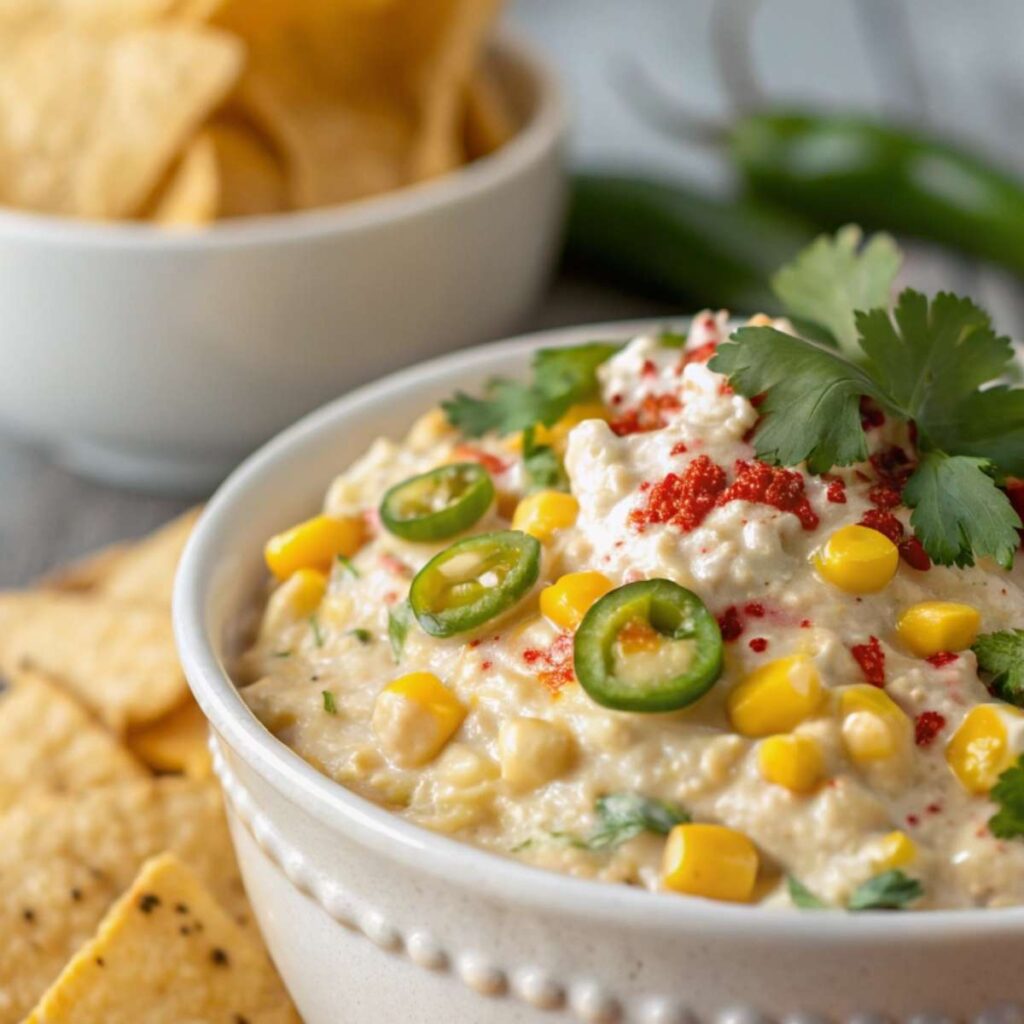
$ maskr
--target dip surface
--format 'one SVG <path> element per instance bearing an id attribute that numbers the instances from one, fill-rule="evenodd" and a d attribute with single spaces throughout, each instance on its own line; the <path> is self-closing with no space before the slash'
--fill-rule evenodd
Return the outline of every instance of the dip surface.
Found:
<path id="1" fill-rule="evenodd" d="M 258 633 L 239 666 L 243 697 L 268 729 L 326 775 L 410 821 L 504 855 L 574 875 L 664 889 L 664 830 L 646 829 L 595 844 L 598 799 L 624 793 L 667 803 L 698 822 L 724 825 L 748 838 L 757 850 L 758 870 L 750 901 L 789 905 L 791 877 L 829 905 L 845 906 L 859 885 L 887 871 L 900 870 L 923 887 L 915 908 L 998 906 L 1024 903 L 1024 843 L 994 839 L 985 826 L 996 808 L 984 792 L 972 791 L 951 764 L 951 740 L 973 708 L 987 704 L 1003 729 L 1007 758 L 1024 751 L 1024 716 L 988 694 L 970 648 L 917 654 L 897 624 L 908 609 L 924 602 L 956 602 L 978 612 L 981 633 L 1014 628 L 1024 620 L 1021 574 L 984 562 L 967 569 L 931 566 L 914 539 L 898 488 L 915 451 L 904 426 L 866 408 L 871 461 L 821 476 L 757 463 L 750 440 L 758 410 L 705 365 L 725 329 L 725 314 L 697 316 L 684 350 L 652 337 L 636 338 L 599 368 L 600 402 L 572 412 L 542 438 L 563 454 L 576 520 L 542 535 L 539 580 L 513 607 L 476 629 L 447 638 L 430 636 L 405 609 L 412 579 L 433 556 L 465 536 L 510 529 L 516 507 L 528 490 L 519 435 L 464 441 L 437 410 L 427 413 L 400 444 L 382 439 L 332 484 L 322 512 L 360 527 L 359 544 L 329 568 L 326 591 L 310 600 L 293 576 L 270 594 Z M 667 579 L 697 594 L 720 624 L 724 649 L 723 673 L 702 699 L 676 712 L 638 713 L 608 709 L 589 697 L 573 676 L 573 633 L 541 613 L 540 592 L 570 573 L 602 573 L 612 589 L 640 580 Z M 377 507 L 388 488 L 449 462 L 481 463 L 492 478 L 497 497 L 468 531 L 435 542 L 403 540 L 381 525 Z M 896 543 L 900 556 L 894 574 L 874 593 L 844 590 L 820 568 L 822 551 L 836 531 L 859 523 Z M 821 696 L 780 731 L 753 726 L 729 698 L 759 670 L 795 664 L 820 682 Z M 436 751 L 418 708 L 385 686 L 420 671 L 436 676 L 464 714 Z M 813 763 L 794 779 L 792 748 L 766 742 L 777 733 L 794 738 Z M 654 644 L 650 671 L 667 658 L 685 672 L 688 652 Z"/>

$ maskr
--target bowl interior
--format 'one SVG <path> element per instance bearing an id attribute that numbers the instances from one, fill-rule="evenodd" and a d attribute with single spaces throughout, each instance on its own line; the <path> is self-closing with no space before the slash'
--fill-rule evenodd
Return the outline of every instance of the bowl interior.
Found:
<path id="1" fill-rule="evenodd" d="M 508 860 L 414 826 L 341 787 L 315 770 L 262 726 L 241 698 L 226 668 L 250 624 L 265 574 L 261 552 L 267 536 L 318 510 L 329 482 L 379 436 L 400 437 L 419 414 L 460 388 L 477 391 L 482 381 L 494 375 L 525 375 L 533 351 L 542 346 L 574 344 L 597 338 L 613 341 L 664 328 L 686 329 L 686 322 L 645 321 L 604 324 L 548 332 L 456 353 L 400 372 L 335 401 L 289 428 L 248 459 L 212 498 L 184 554 L 175 589 L 174 613 L 177 642 L 195 696 L 217 732 L 248 766 L 313 816 L 338 830 L 358 829 L 361 840 L 383 856 L 414 866 L 417 870 L 464 882 L 468 878 L 515 902 L 543 905 L 600 920 L 628 920 L 648 929 L 667 930 L 696 919 L 710 931 L 734 929 L 740 921 L 746 933 L 772 935 L 782 926 L 788 934 L 806 934 L 841 941 L 868 933 L 885 942 L 941 940 L 944 928 L 1013 935 L 1024 925 L 1024 907 L 997 911 L 934 911 L 916 914 L 798 914 L 712 903 L 568 877 Z"/>

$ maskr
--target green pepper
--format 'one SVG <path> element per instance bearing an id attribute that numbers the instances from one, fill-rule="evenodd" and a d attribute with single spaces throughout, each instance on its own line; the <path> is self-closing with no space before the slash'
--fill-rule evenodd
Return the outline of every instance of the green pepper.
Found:
<path id="1" fill-rule="evenodd" d="M 448 637 L 475 629 L 509 609 L 531 589 L 539 576 L 541 545 L 534 537 L 519 531 L 508 530 L 473 536 L 457 542 L 438 554 L 425 565 L 412 581 L 409 596 L 411 608 L 421 627 L 431 636 Z"/>
<path id="2" fill-rule="evenodd" d="M 961 147 L 868 117 L 768 111 L 742 117 L 725 130 L 725 141 L 751 196 L 813 220 L 818 226 L 833 229 L 849 222 L 925 238 L 997 263 L 1024 276 L 1024 184 Z"/>
<path id="3" fill-rule="evenodd" d="M 792 216 L 751 201 L 726 201 L 686 186 L 613 174 L 586 173 L 573 176 L 565 256 L 570 266 L 668 300 L 741 310 L 773 312 L 780 306 L 767 285 L 772 274 L 812 240 L 816 232 Z"/>
<path id="4" fill-rule="evenodd" d="M 588 610 L 574 637 L 574 670 L 583 689 L 597 704 L 617 710 L 639 712 L 664 712 L 686 707 L 701 698 L 722 674 L 723 646 L 718 623 L 697 595 L 666 578 L 630 583 L 605 595 Z M 630 633 L 644 646 L 645 635 L 654 643 L 652 648 L 640 654 L 630 648 Z"/>
<path id="5" fill-rule="evenodd" d="M 380 520 L 388 531 L 401 538 L 411 541 L 434 541 L 451 537 L 469 528 L 483 516 L 494 498 L 494 487 L 488 472 L 479 463 L 468 462 L 445 465 L 403 481 L 386 492 L 379 507 Z"/>

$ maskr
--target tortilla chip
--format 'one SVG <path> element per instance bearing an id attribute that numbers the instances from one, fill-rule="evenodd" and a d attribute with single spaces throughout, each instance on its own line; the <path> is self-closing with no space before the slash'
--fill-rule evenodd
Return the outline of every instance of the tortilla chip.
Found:
<path id="1" fill-rule="evenodd" d="M 99 550 L 49 572 L 38 580 L 38 584 L 41 588 L 76 592 L 87 592 L 97 589 L 109 577 L 114 567 L 130 549 L 130 545 L 118 543 Z"/>
<path id="2" fill-rule="evenodd" d="M 45 791 L 75 793 L 118 780 L 148 777 L 145 768 L 72 698 L 43 675 L 31 671 L 17 674 L 9 688 L 0 693 L 0 813 L 34 793 Z"/>
<path id="3" fill-rule="evenodd" d="M 0 933 L 4 955 L 0 957 L 0 1024 L 15 1024 L 32 1008 L 80 945 L 92 935 L 108 907 L 126 890 L 144 860 L 167 850 L 177 853 L 211 889 L 219 902 L 240 922 L 249 921 L 249 911 L 231 846 L 219 790 L 212 784 L 177 778 L 161 778 L 120 783 L 73 795 L 38 795 L 19 804 L 0 817 Z"/>
<path id="4" fill-rule="evenodd" d="M 210 124 L 208 131 L 214 144 L 221 186 L 218 215 L 225 218 L 262 215 L 283 211 L 288 208 L 288 189 L 283 166 L 280 160 L 252 126 L 240 120 L 222 118 Z"/>
<path id="5" fill-rule="evenodd" d="M 131 888 L 107 914 L 94 937 L 77 953 L 25 1023 L 30 1024 L 174 1024 L 190 1021 L 260 1024 L 299 1024 L 297 1016 L 270 961 L 258 942 L 229 918 L 194 874 L 171 853 L 146 861 Z"/>
<path id="6" fill-rule="evenodd" d="M 177 659 L 169 614 L 163 608 L 126 603 L 94 594 L 41 592 L 0 592 L 0 670 L 10 675 L 27 664 L 55 677 L 110 727 L 119 733 L 129 726 L 151 723 L 180 705 L 189 693 Z"/>
<path id="7" fill-rule="evenodd" d="M 166 182 L 142 216 L 165 227 L 190 228 L 207 225 L 216 218 L 219 205 L 220 185 L 216 154 L 213 141 L 205 129 L 195 136 L 173 168 Z"/>
<path id="8" fill-rule="evenodd" d="M 516 118 L 504 90 L 492 68 L 485 64 L 477 68 L 469 82 L 466 93 L 463 133 L 467 156 L 472 160 L 488 155 L 505 145 L 515 134 L 517 129 Z"/>
<path id="9" fill-rule="evenodd" d="M 241 73 L 244 50 L 236 39 L 211 29 L 179 26 L 144 28 L 113 35 L 48 26 L 24 33 L 18 42 L 5 48 L 0 65 L 0 203 L 43 212 L 93 218 L 128 217 L 138 210 L 195 129 L 225 97 Z"/>
<path id="10" fill-rule="evenodd" d="M 127 746 L 139 759 L 155 771 L 182 773 L 192 778 L 208 778 L 211 773 L 211 760 L 208 745 L 208 726 L 205 718 L 195 701 L 190 698 L 183 705 L 152 724 L 129 732 L 126 737 Z"/>
<path id="11" fill-rule="evenodd" d="M 246 41 L 251 56 L 236 99 L 277 144 L 289 168 L 293 204 L 302 207 L 339 203 L 390 190 L 453 166 L 459 159 L 460 98 L 485 30 L 497 11 L 497 0 L 434 0 L 333 4 L 318 0 L 297 0 L 289 5 L 274 4 L 272 0 L 229 0 L 214 21 Z"/>

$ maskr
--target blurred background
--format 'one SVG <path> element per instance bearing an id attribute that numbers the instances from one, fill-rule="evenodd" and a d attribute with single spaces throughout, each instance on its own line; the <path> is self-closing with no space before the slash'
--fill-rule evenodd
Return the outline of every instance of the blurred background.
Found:
<path id="1" fill-rule="evenodd" d="M 660 0 L 516 0 L 506 10 L 505 21 L 546 56 L 566 87 L 571 106 L 570 169 L 603 176 L 576 182 L 568 254 L 538 303 L 514 325 L 520 330 L 642 316 L 665 317 L 728 302 L 739 310 L 766 292 L 767 270 L 831 221 L 860 219 L 899 233 L 909 255 L 904 277 L 927 291 L 948 288 L 970 294 L 992 312 L 998 326 L 1016 336 L 1024 322 L 1017 249 L 1024 212 L 1015 177 L 1024 178 L 1024 72 L 1018 59 L 1024 7 L 1010 0 L 970 4 L 948 0 Z M 153 494 L 86 479 L 52 462 L 43 448 L 0 427 L 0 586 L 22 585 L 46 567 L 119 537 L 142 534 L 203 493 Z M 805 125 L 802 149 L 787 141 L 746 132 L 746 156 L 737 149 L 735 127 L 747 117 L 793 108 L 822 114 L 851 113 L 870 121 L 836 133 L 827 120 Z M 847 178 L 820 189 L 820 205 L 808 211 L 800 181 L 839 161 Z M 918 149 L 910 131 L 956 145 L 957 151 Z M 735 197 L 759 191 L 757 208 L 743 213 Z M 905 178 L 899 188 L 887 185 L 894 165 Z M 650 178 L 667 191 L 645 192 Z"/>

